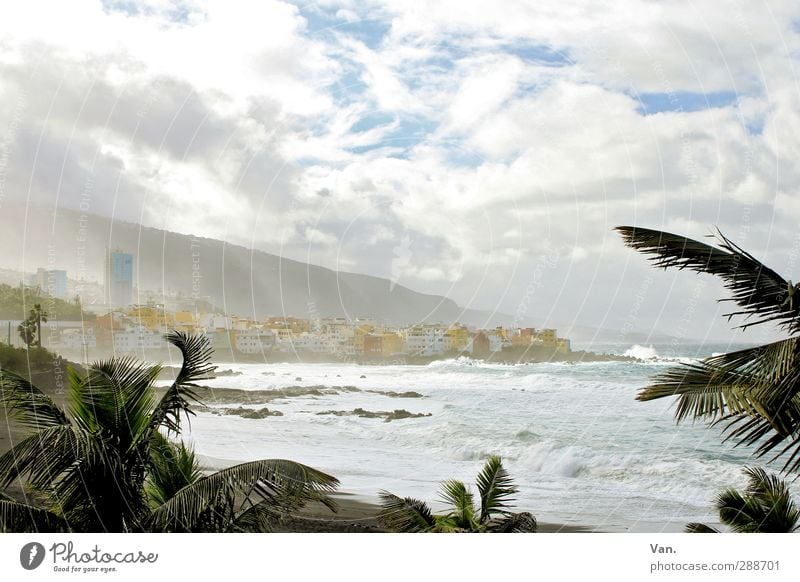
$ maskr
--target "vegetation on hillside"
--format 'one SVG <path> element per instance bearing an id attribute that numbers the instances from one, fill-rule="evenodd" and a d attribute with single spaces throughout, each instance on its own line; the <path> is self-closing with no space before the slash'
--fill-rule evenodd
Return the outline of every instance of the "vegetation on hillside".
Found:
<path id="1" fill-rule="evenodd" d="M 0 319 L 15 320 L 25 320 L 29 315 L 30 310 L 37 304 L 41 305 L 43 309 L 47 311 L 51 319 L 64 320 L 71 320 L 94 319 L 93 314 L 83 312 L 80 302 L 76 300 L 67 301 L 49 296 L 36 287 L 14 287 L 4 284 L 0 284 Z"/>
<path id="2" fill-rule="evenodd" d="M 4 343 L 0 343 L 0 371 L 4 371 L 11 372 L 28 377 L 31 374 L 35 374 L 47 372 L 52 369 L 54 361 L 60 360 L 60 357 L 44 348 L 33 348 L 29 350 L 10 346 Z"/>

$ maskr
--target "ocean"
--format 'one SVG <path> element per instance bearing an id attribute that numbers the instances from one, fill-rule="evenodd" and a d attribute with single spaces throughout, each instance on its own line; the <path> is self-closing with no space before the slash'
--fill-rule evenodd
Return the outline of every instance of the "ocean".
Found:
<path id="1" fill-rule="evenodd" d="M 425 499 L 436 509 L 443 508 L 436 494 L 438 482 L 453 477 L 472 484 L 486 457 L 498 453 L 518 486 L 516 509 L 531 511 L 540 521 L 585 526 L 598 531 L 681 531 L 687 522 L 719 523 L 711 503 L 721 489 L 746 483 L 740 468 L 748 464 L 780 468 L 753 457 L 750 450 L 722 442 L 722 429 L 700 422 L 675 425 L 673 398 L 639 403 L 634 397 L 653 375 L 680 361 L 728 350 L 731 346 L 671 346 L 606 346 L 604 351 L 647 357 L 643 362 L 557 363 L 506 365 L 461 358 L 417 365 L 300 364 L 224 364 L 219 367 L 237 373 L 203 382 L 221 396 L 225 389 L 274 390 L 296 387 L 327 387 L 249 407 L 266 407 L 283 415 L 257 419 L 201 412 L 191 420 L 191 441 L 199 454 L 218 459 L 241 461 L 263 458 L 290 458 L 338 476 L 342 490 L 374 500 L 380 490 Z M 393 420 L 334 414 L 360 409 L 368 411 L 406 410 L 431 416 Z M 400 398 L 396 392 L 417 392 L 421 397 Z"/>

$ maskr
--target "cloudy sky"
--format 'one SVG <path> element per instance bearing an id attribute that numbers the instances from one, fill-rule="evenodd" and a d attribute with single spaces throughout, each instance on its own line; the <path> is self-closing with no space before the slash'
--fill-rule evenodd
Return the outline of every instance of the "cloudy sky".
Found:
<path id="1" fill-rule="evenodd" d="M 92 212 L 175 231 L 213 237 L 337 269 L 378 275 L 420 291 L 447 295 L 463 306 L 503 311 L 535 324 L 578 324 L 657 331 L 684 337 L 728 337 L 716 299 L 724 294 L 714 281 L 688 273 L 659 273 L 648 269 L 644 258 L 623 247 L 611 228 L 632 223 L 703 238 L 716 227 L 787 277 L 800 280 L 800 164 L 800 6 L 795 2 L 729 2 L 723 11 L 710 2 L 586 1 L 435 1 L 203 2 L 61 1 L 5 4 L 0 12 L 0 201 L 19 199 L 48 206 L 78 208 L 89 199 Z"/>

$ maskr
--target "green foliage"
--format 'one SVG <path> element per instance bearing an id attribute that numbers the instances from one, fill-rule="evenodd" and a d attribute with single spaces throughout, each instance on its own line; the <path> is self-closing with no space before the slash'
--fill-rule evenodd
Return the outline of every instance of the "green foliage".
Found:
<path id="1" fill-rule="evenodd" d="M 49 372 L 52 368 L 55 360 L 60 360 L 60 357 L 44 348 L 33 348 L 29 350 L 13 347 L 0 342 L 0 371 L 5 370 L 17 373 L 28 378 L 31 374 Z"/>
<path id="2" fill-rule="evenodd" d="M 744 468 L 745 472 L 748 476 L 748 487 L 743 491 L 732 489 L 725 490 L 718 495 L 715 504 L 722 523 L 730 527 L 731 531 L 738 533 L 791 533 L 800 529 L 800 513 L 785 482 L 774 475 L 768 475 L 762 468 Z M 691 523 L 685 528 L 688 533 L 716 533 L 719 531 L 704 524 Z"/>
<path id="3" fill-rule="evenodd" d="M 795 336 L 755 348 L 737 351 L 674 367 L 655 377 L 652 384 L 639 393 L 638 400 L 649 400 L 671 396 L 678 396 L 676 419 L 698 418 L 724 423 L 725 436 L 740 445 L 755 446 L 757 457 L 773 452 L 773 459 L 784 458 L 784 472 L 800 471 L 800 335 L 800 287 L 783 278 L 718 232 L 716 247 L 669 233 L 625 226 L 617 228 L 627 245 L 647 255 L 655 267 L 687 269 L 720 277 L 732 296 L 722 301 L 733 301 L 738 307 L 726 317 L 744 316 L 746 322 L 740 328 L 772 322 Z"/>
<path id="4" fill-rule="evenodd" d="M 378 516 L 379 521 L 389 530 L 399 532 L 464 533 L 534 533 L 537 528 L 536 518 L 528 512 L 514 513 L 509 510 L 509 503 L 518 490 L 503 466 L 500 456 L 492 456 L 487 460 L 476 481 L 481 506 L 475 507 L 475 496 L 463 482 L 455 480 L 447 480 L 440 484 L 439 496 L 451 508 L 446 514 L 434 515 L 425 502 L 411 498 L 401 498 L 386 491 L 380 491 L 381 511 Z"/>
<path id="5" fill-rule="evenodd" d="M 265 531 L 286 512 L 296 510 L 309 501 L 318 501 L 334 507 L 327 494 L 339 484 L 335 478 L 296 462 L 281 460 L 264 460 L 241 464 L 207 476 L 201 475 L 193 453 L 182 444 L 167 440 L 165 433 L 181 435 L 183 417 L 191 413 L 194 382 L 211 374 L 209 339 L 174 332 L 167 337 L 184 355 L 183 365 L 172 385 L 160 397 L 154 386 L 161 367 L 141 364 L 129 358 L 116 358 L 92 364 L 84 374 L 69 369 L 68 411 L 61 410 L 45 393 L 19 375 L 5 370 L 0 371 L 0 401 L 11 418 L 33 432 L 0 457 L 0 490 L 19 478 L 42 504 L 34 510 L 7 500 L 0 501 L 0 531 L 70 531 L 74 532 L 195 531 Z"/>
<path id="6" fill-rule="evenodd" d="M 17 331 L 24 344 L 29 348 L 34 344 L 36 337 L 36 322 L 28 318 L 20 323 L 17 327 Z"/>
<path id="7" fill-rule="evenodd" d="M 72 301 L 66 301 L 43 294 L 38 288 L 26 287 L 14 287 L 4 284 L 0 284 L 0 319 L 15 320 L 25 320 L 28 316 L 31 309 L 34 305 L 39 304 L 43 310 L 47 311 L 50 317 L 59 320 L 71 320 L 75 321 L 91 319 L 95 318 L 94 314 L 83 312 L 80 302 Z"/>

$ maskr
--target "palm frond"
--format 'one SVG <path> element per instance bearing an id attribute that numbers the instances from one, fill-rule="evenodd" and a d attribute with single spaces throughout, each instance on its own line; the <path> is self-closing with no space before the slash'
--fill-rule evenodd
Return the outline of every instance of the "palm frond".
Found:
<path id="1" fill-rule="evenodd" d="M 192 449 L 186 446 L 183 442 L 177 443 L 171 442 L 158 432 L 154 432 L 151 439 L 149 468 L 144 487 L 151 506 L 157 507 L 165 503 L 179 491 L 202 477 L 199 464 Z"/>
<path id="2" fill-rule="evenodd" d="M 453 509 L 447 516 L 454 519 L 458 527 L 472 531 L 476 531 L 480 529 L 480 523 L 475 514 L 474 495 L 463 482 L 453 479 L 441 482 L 439 495 L 441 499 L 450 505 Z"/>
<path id="3" fill-rule="evenodd" d="M 234 516 L 229 507 L 222 511 L 217 511 L 215 507 L 218 503 L 229 504 L 237 498 L 252 502 L 268 501 L 276 511 L 285 512 L 295 511 L 311 500 L 326 503 L 330 507 L 334 507 L 327 494 L 335 490 L 339 483 L 337 479 L 313 468 L 291 461 L 278 459 L 253 461 L 227 468 L 200 479 L 182 489 L 152 513 L 149 523 L 157 531 L 195 531 L 209 511 L 216 515 Z"/>
<path id="4" fill-rule="evenodd" d="M 726 489 L 718 495 L 715 505 L 719 511 L 720 519 L 723 523 L 727 525 L 736 533 L 750 533 L 758 531 L 758 527 L 764 516 L 763 509 L 755 500 L 744 495 L 739 491 L 735 489 Z"/>
<path id="5" fill-rule="evenodd" d="M 487 531 L 494 533 L 536 533 L 538 526 L 536 519 L 530 512 L 521 512 L 507 514 L 500 518 L 491 520 L 488 524 Z"/>
<path id="6" fill-rule="evenodd" d="M 502 459 L 498 456 L 491 456 L 487 460 L 483 468 L 477 477 L 476 482 L 481 501 L 480 508 L 479 523 L 484 523 L 495 513 L 507 513 L 509 507 L 508 502 L 513 501 L 513 496 L 518 490 L 506 469 L 502 465 Z"/>
<path id="7" fill-rule="evenodd" d="M 38 507 L 12 501 L 0 500 L 0 532 L 5 533 L 51 533 L 70 532 L 69 523 L 54 513 Z"/>
<path id="8" fill-rule="evenodd" d="M 748 321 L 738 327 L 744 328 L 774 320 L 791 331 L 800 329 L 798 318 L 800 314 L 800 295 L 794 298 L 796 287 L 717 231 L 716 236 L 718 247 L 713 246 L 671 233 L 630 226 L 621 226 L 614 229 L 621 233 L 625 245 L 650 256 L 650 260 L 654 267 L 688 269 L 702 273 L 708 273 L 722 278 L 725 286 L 731 293 L 731 297 L 722 300 L 734 301 L 741 309 L 725 315 L 730 319 L 735 316 L 744 316 Z"/>
<path id="9" fill-rule="evenodd" d="M 71 412 L 77 424 L 90 432 L 103 432 L 113 436 L 118 443 L 117 448 L 122 452 L 140 443 L 143 438 L 150 438 L 151 416 L 155 406 L 155 394 L 153 386 L 162 367 L 140 364 L 130 357 L 110 358 L 106 361 L 93 363 L 85 377 L 81 377 L 76 374 L 70 376 L 71 389 L 70 394 Z"/>
<path id="10" fill-rule="evenodd" d="M 24 439 L 0 456 L 0 488 L 5 488 L 18 478 L 24 478 L 37 488 L 48 488 L 60 477 L 63 472 L 77 463 L 79 459 L 87 459 L 101 454 L 94 439 L 68 425 L 56 425 L 39 431 Z"/>
<path id="11" fill-rule="evenodd" d="M 702 418 L 714 422 L 725 422 L 726 439 L 736 440 L 737 446 L 758 444 L 756 455 L 761 456 L 784 444 L 784 449 L 776 454 L 773 460 L 789 453 L 784 470 L 791 470 L 800 465 L 800 369 L 800 338 L 790 338 L 754 348 L 740 350 L 672 368 L 654 378 L 654 382 L 639 393 L 637 400 L 651 400 L 669 396 L 679 396 L 675 416 L 679 422 L 689 418 Z"/>
<path id="12" fill-rule="evenodd" d="M 748 476 L 748 485 L 743 495 L 730 495 L 730 491 L 721 494 L 718 501 L 722 513 L 722 507 L 736 508 L 742 497 L 748 502 L 748 517 L 754 517 L 756 522 L 751 525 L 754 531 L 780 533 L 788 533 L 796 530 L 800 521 L 800 513 L 792 498 L 791 493 L 786 483 L 775 475 L 767 474 L 763 468 L 757 467 L 746 467 L 745 472 Z M 751 511 L 750 507 L 759 508 Z"/>
<path id="13" fill-rule="evenodd" d="M 198 402 L 196 395 L 192 388 L 197 387 L 196 382 L 202 380 L 211 378 L 216 366 L 211 364 L 211 358 L 213 351 L 210 338 L 205 335 L 191 335 L 176 331 L 170 331 L 165 338 L 182 352 L 183 362 L 174 382 L 168 389 L 158 404 L 156 411 L 152 418 L 152 428 L 164 427 L 169 432 L 180 433 L 181 413 L 187 417 L 194 412 L 190 410 L 190 401 Z"/>
<path id="14" fill-rule="evenodd" d="M 654 378 L 654 382 L 639 393 L 637 400 L 650 400 L 675 395 L 681 396 L 676 414 L 678 421 L 690 416 L 714 419 L 729 414 L 756 413 L 773 418 L 776 422 L 775 429 L 789 435 L 793 430 L 793 424 L 782 422 L 781 413 L 783 407 L 800 391 L 800 361 L 797 356 L 800 351 L 800 338 L 790 338 L 761 346 L 736 351 L 707 358 L 697 363 L 687 363 L 670 369 Z"/>
<path id="15" fill-rule="evenodd" d="M 686 525 L 685 529 L 685 533 L 720 533 L 720 531 L 705 524 L 693 522 Z"/>
<path id="16" fill-rule="evenodd" d="M 413 533 L 430 531 L 436 526 L 436 522 L 430 509 L 425 502 L 408 497 L 402 498 L 386 491 L 379 492 L 381 510 L 377 516 L 378 521 L 385 527 L 391 531 Z"/>
<path id="17" fill-rule="evenodd" d="M 36 430 L 53 426 L 70 424 L 64 412 L 54 403 L 52 399 L 20 375 L 7 371 L 0 371 L 0 406 L 6 407 L 7 415 L 28 428 Z"/>
<path id="18" fill-rule="evenodd" d="M 274 531 L 276 526 L 280 523 L 285 514 L 276 510 L 268 500 L 264 500 L 237 512 L 226 528 L 226 532 L 241 533 L 262 533 Z"/>

